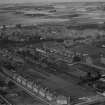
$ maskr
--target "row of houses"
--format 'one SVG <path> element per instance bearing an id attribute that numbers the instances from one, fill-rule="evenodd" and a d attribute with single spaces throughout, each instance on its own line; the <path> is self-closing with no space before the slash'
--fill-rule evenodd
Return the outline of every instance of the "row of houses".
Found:
<path id="1" fill-rule="evenodd" d="M 55 60 L 61 60 L 65 61 L 69 63 L 72 63 L 73 62 L 73 58 L 76 56 L 80 57 L 81 61 L 81 62 L 89 64 L 99 63 L 101 64 L 105 64 L 105 55 L 101 53 L 99 54 L 101 55 L 98 55 L 94 56 L 96 55 L 91 55 L 85 52 L 81 52 L 75 51 L 73 53 L 73 50 L 69 51 L 62 52 L 62 51 L 60 52 L 59 50 L 51 48 L 45 48 L 47 49 L 43 48 L 32 48 L 25 47 L 21 48 L 15 48 L 14 51 L 10 51 L 6 49 L 2 49 L 0 50 L 0 54 L 2 54 L 2 55 L 7 57 L 10 58 L 8 59 L 13 58 L 14 61 L 24 62 L 21 57 L 18 57 L 20 56 L 15 53 L 19 51 L 21 52 L 24 51 L 22 52 L 27 52 L 27 51 L 34 56 L 37 56 L 38 57 L 37 53 L 38 54 L 39 52 L 40 57 L 42 56 L 43 58 L 43 56 L 50 59 L 51 58 L 55 58 Z M 13 56 L 15 57 L 12 57 Z"/>
<path id="2" fill-rule="evenodd" d="M 57 92 L 53 92 L 49 89 L 40 85 L 37 83 L 33 81 L 29 81 L 28 79 L 23 77 L 12 70 L 13 71 L 10 71 L 4 68 L 2 68 L 4 73 L 14 80 L 15 81 L 20 84 L 25 88 L 32 92 L 32 94 L 38 95 L 39 97 L 45 100 L 49 103 L 55 103 L 55 105 L 70 105 L 70 97 L 65 96 L 60 94 L 57 94 Z"/>

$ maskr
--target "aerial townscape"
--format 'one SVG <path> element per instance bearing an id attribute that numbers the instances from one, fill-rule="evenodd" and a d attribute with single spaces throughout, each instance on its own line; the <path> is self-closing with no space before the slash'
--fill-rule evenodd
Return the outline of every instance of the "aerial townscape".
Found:
<path id="1" fill-rule="evenodd" d="M 0 4 L 0 105 L 105 105 L 105 2 L 55 2 L 51 3 L 47 2 L 45 3 L 28 3 Z"/>

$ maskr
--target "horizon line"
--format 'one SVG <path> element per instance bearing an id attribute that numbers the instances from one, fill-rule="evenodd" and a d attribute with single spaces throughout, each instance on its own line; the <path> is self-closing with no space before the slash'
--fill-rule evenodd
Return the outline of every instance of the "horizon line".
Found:
<path id="1" fill-rule="evenodd" d="M 82 2 L 85 3 L 93 3 L 91 2 L 96 3 L 105 2 L 105 1 L 101 0 L 100 1 L 98 0 L 92 1 L 94 0 L 90 1 L 86 0 L 86 1 L 81 0 L 79 1 L 49 1 L 45 0 L 47 1 L 41 1 L 43 2 L 39 1 L 41 2 L 35 1 L 29 2 L 31 1 L 27 2 L 12 2 L 8 3 L 6 2 L 2 3 L 4 2 L 0 3 L 1 4 L 16 4 L 29 3 L 69 3 L 67 2 L 76 3 Z"/>

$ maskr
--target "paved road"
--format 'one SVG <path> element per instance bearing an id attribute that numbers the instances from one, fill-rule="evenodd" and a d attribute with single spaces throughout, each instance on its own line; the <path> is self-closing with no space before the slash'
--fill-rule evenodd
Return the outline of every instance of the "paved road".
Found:
<path id="1" fill-rule="evenodd" d="M 74 105 L 86 105 L 97 104 L 98 102 L 102 103 L 105 102 L 105 97 L 98 95 L 95 96 L 88 98 L 89 99 L 85 102 L 79 103 Z"/>
<path id="2" fill-rule="evenodd" d="M 105 74 L 105 68 L 103 67 L 98 66 L 93 64 L 81 63 L 82 64 L 92 67 L 93 67 L 100 70 L 101 72 Z"/>

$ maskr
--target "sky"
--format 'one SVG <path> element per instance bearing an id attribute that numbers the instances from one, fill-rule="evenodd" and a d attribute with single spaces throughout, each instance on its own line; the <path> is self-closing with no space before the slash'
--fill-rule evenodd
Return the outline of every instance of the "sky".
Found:
<path id="1" fill-rule="evenodd" d="M 76 2 L 83 1 L 100 1 L 98 2 L 103 1 L 105 1 L 105 0 L 0 0 L 0 4 L 3 3 L 22 3 L 26 2 L 24 3 L 31 2 L 43 2 L 47 1 L 52 2 L 71 2 L 74 1 L 72 2 L 78 1 Z"/>

